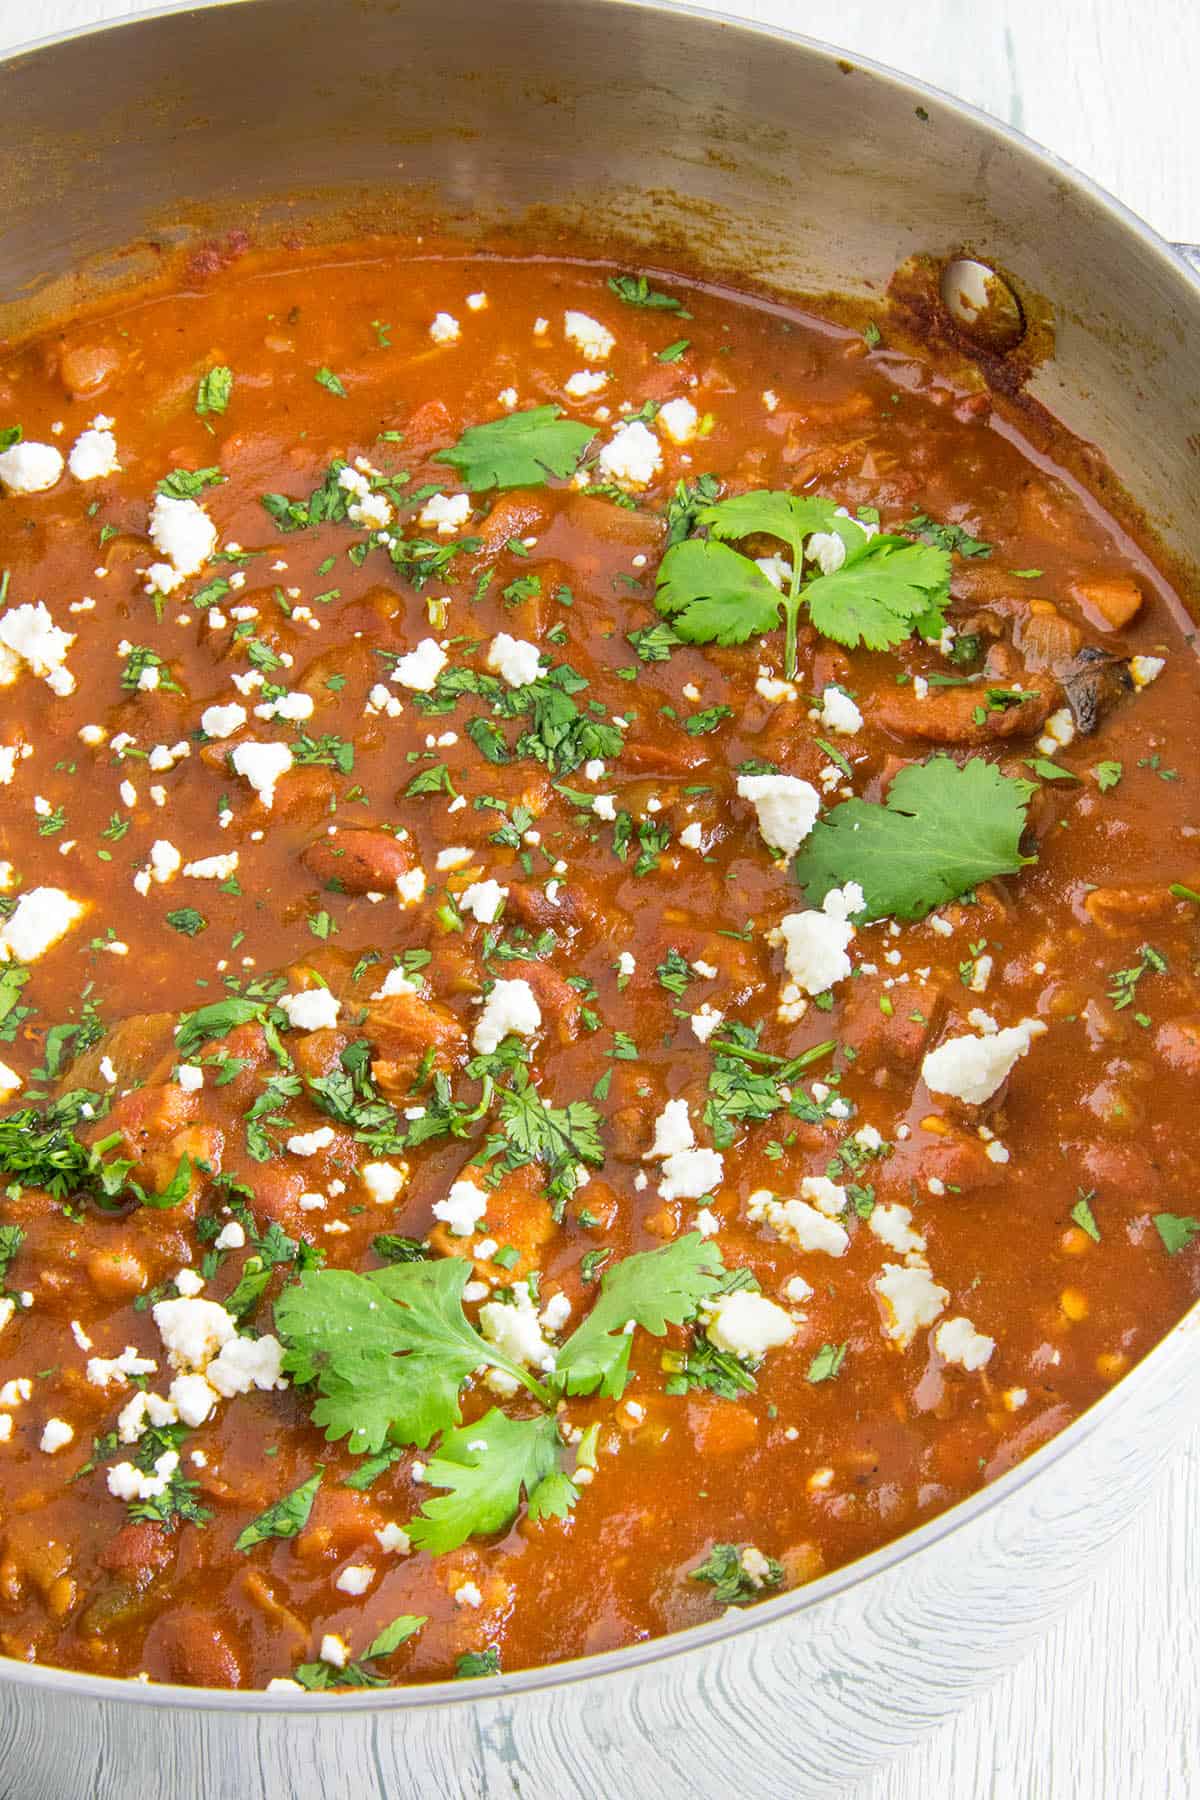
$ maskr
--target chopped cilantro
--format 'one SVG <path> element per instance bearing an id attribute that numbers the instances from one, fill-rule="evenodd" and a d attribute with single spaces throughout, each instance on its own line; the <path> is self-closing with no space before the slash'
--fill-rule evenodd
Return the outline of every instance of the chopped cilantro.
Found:
<path id="1" fill-rule="evenodd" d="M 1154 1224 L 1165 1249 L 1172 1257 L 1189 1246 L 1200 1231 L 1200 1218 L 1163 1212 L 1154 1215 Z"/>
<path id="2" fill-rule="evenodd" d="M 783 1580 L 783 1566 L 773 1558 L 763 1558 L 766 1568 L 762 1573 L 748 1571 L 743 1560 L 747 1551 L 732 1543 L 716 1543 L 707 1559 L 690 1573 L 692 1579 L 710 1584 L 714 1589 L 713 1599 L 722 1606 L 744 1605 L 760 1597 L 765 1588 L 778 1588 Z"/>
<path id="3" fill-rule="evenodd" d="M 608 278 L 607 287 L 626 304 L 642 308 L 673 312 L 683 319 L 691 317 L 678 298 L 652 288 L 645 275 L 620 274 Z"/>
<path id="4" fill-rule="evenodd" d="M 223 414 L 227 409 L 232 392 L 234 380 L 232 369 L 226 365 L 216 365 L 199 379 L 195 399 L 195 412 L 202 418 L 212 414 Z"/>
<path id="5" fill-rule="evenodd" d="M 273 1538 L 288 1539 L 297 1536 L 307 1523 L 322 1479 L 323 1469 L 318 1467 L 314 1475 L 301 1485 L 267 1508 L 246 1526 L 235 1541 L 234 1548 L 240 1551 L 247 1551 L 259 1543 Z"/>

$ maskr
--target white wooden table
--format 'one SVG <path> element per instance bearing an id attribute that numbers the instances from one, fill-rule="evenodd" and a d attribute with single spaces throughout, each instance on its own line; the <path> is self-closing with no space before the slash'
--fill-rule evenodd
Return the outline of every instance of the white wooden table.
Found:
<path id="1" fill-rule="evenodd" d="M 1200 1533 L 1193 1529 L 1200 1498 L 1200 1434 L 1125 1539 L 1117 1560 L 1028 1660 L 925 1744 L 869 1782 L 855 1800 L 1192 1800 L 1200 1795 Z M 924 0 L 916 7 L 885 6 L 881 0 L 726 0 L 725 10 L 804 31 L 931 81 L 1012 123 L 1088 172 L 1169 238 L 1200 241 L 1200 134 L 1196 126 L 1195 73 L 1200 66 L 1200 7 L 1187 0 L 998 0 L 989 8 L 968 0 Z M 0 7 L 0 47 L 63 29 L 148 10 L 142 0 L 7 0 Z M 513 1770 L 494 1800 L 517 1800 L 519 1771 Z M 752 1770 L 732 1777 L 745 1793 L 754 1794 Z"/>

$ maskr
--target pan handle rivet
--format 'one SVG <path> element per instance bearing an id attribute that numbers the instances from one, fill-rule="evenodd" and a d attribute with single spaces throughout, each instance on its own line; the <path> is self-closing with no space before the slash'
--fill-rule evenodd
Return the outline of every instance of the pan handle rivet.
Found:
<path id="1" fill-rule="evenodd" d="M 1002 354 L 1014 348 L 1024 335 L 1026 326 L 1020 302 L 1007 281 L 988 265 L 974 258 L 956 257 L 946 264 L 941 277 L 941 296 L 949 314 L 961 331 L 985 350 Z"/>

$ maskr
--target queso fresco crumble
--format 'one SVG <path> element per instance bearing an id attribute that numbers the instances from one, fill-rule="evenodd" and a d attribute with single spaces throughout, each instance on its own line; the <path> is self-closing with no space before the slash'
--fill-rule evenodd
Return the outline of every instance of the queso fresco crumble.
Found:
<path id="1" fill-rule="evenodd" d="M 676 278 L 566 261 L 449 253 L 428 242 L 275 257 L 226 245 L 168 285 L 3 348 L 0 397 L 0 1651 L 27 1661 L 212 1686 L 337 1688 L 514 1670 L 676 1629 L 809 1581 L 954 1504 L 1055 1434 L 1132 1365 L 1185 1309 L 1197 1288 L 1197 680 L 1184 608 L 1134 542 L 1054 462 L 1054 436 L 880 319 L 862 331 Z"/>

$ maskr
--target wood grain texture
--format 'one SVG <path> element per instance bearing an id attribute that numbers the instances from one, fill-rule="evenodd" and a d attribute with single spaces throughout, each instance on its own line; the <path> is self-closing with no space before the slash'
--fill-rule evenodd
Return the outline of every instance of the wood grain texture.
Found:
<path id="1" fill-rule="evenodd" d="M 861 1784 L 856 1800 L 1191 1800 L 1200 1795 L 1200 1736 L 1196 1695 L 1200 1679 L 1200 1541 L 1191 1529 L 1200 1496 L 1200 1436 L 1172 1466 L 1098 1581 L 1031 1654 L 975 1703 L 902 1760 Z M 726 9 L 838 43 L 957 93 L 1034 137 L 1098 180 L 1168 237 L 1200 240 L 1195 72 L 1200 65 L 1200 11 L 1191 0 L 1149 0 L 1138 8 L 1113 0 L 1001 0 L 987 9 L 959 0 L 924 0 L 920 7 L 885 6 L 872 0 L 730 0 Z M 567 1752 L 574 1795 L 605 1797 L 655 1792 L 666 1800 L 692 1799 L 666 1753 L 653 1768 L 624 1766 L 613 1720 L 591 1710 Z M 470 1800 L 567 1800 L 529 1787 L 516 1723 L 502 1705 L 479 1728 L 484 1783 L 470 1786 Z M 0 8 L 0 46 L 145 9 L 131 0 L 10 0 Z M 307 1796 L 304 1737 L 281 1719 L 263 1726 L 259 1767 L 275 1771 L 271 1792 Z M 368 1765 L 357 1771 L 362 1792 L 406 1792 L 403 1757 L 382 1726 Z M 151 1756 L 127 1792 L 185 1796 L 196 1769 L 158 1767 Z M 20 1733 L 0 1757 L 0 1797 L 25 1800 L 34 1790 Z M 729 1783 L 759 1795 L 787 1795 L 776 1773 L 756 1781 L 753 1769 L 728 1770 Z M 445 1800 L 463 1799 L 447 1720 Z M 213 1769 L 202 1792 L 235 1794 Z M 75 1792 L 101 1792 L 83 1768 Z M 97 1768 L 107 1759 L 103 1729 L 98 1721 Z M 770 1709 L 764 1707 L 763 1740 L 771 1737 Z"/>

